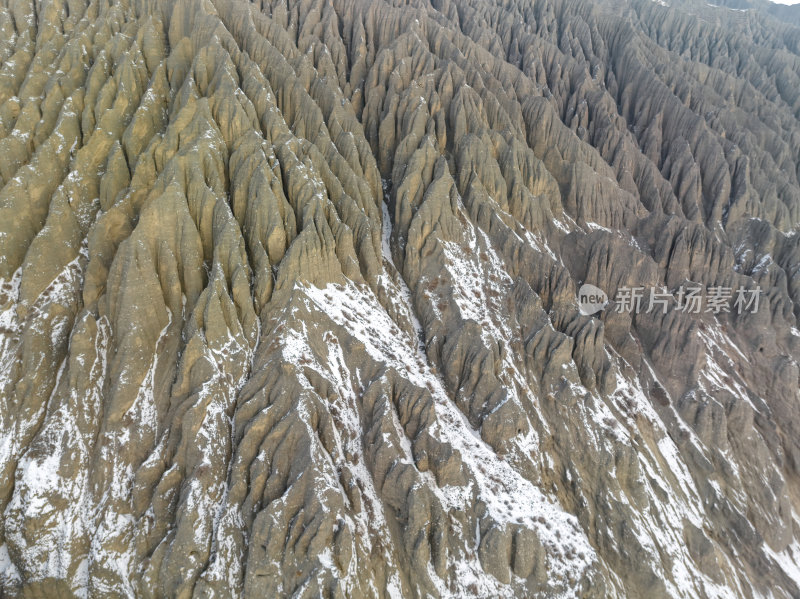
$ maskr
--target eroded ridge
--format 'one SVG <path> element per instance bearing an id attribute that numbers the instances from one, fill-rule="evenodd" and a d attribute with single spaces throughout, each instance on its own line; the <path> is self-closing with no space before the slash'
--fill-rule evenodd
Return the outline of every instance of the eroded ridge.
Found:
<path id="1" fill-rule="evenodd" d="M 440 0 L 166 1 L 1 0 L 0 22 L 0 595 L 8 597 L 794 597 L 800 595 L 800 548 L 796 511 L 800 505 L 800 331 L 800 17 L 789 9 L 737 8 L 671 0 Z M 676 290 L 687 284 L 763 292 L 758 311 L 693 312 L 677 309 Z M 621 288 L 667 289 L 667 310 L 620 311 L 616 300 L 595 316 L 580 313 L 575 294 L 587 282 L 616 298 Z"/>

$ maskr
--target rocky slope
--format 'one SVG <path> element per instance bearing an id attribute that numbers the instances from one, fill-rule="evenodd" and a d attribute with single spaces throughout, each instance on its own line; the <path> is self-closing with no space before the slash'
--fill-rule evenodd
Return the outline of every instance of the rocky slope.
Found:
<path id="1" fill-rule="evenodd" d="M 777 19 L 755 2 L 738 7 L 672 0 L 276 0 L 1 0 L 0 10 L 0 597 L 800 597 L 800 234 L 800 30 L 796 13 Z M 616 301 L 594 316 L 581 315 L 575 293 L 586 282 L 614 297 L 627 286 L 667 288 L 669 310 L 626 312 Z M 764 291 L 758 311 L 692 313 L 675 309 L 681 285 Z"/>

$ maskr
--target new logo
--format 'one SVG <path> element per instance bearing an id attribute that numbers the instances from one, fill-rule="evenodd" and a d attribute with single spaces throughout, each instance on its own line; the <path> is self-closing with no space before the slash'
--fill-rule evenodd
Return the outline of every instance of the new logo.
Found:
<path id="1" fill-rule="evenodd" d="M 578 291 L 578 302 L 579 312 L 584 315 L 592 315 L 604 309 L 609 303 L 608 297 L 604 291 L 594 285 L 588 284 L 583 284 Z"/>

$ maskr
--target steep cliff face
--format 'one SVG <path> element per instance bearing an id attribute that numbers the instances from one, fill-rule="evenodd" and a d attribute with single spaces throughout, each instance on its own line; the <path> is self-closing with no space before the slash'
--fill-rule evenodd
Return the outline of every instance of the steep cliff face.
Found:
<path id="1" fill-rule="evenodd" d="M 800 597 L 800 234 L 800 28 L 752 3 L 737 9 L 694 2 L 635 0 L 320 0 L 247 2 L 243 0 L 2 0 L 0 15 L 0 597 Z M 687 285 L 762 292 L 758 310 L 676 310 Z M 620 289 L 666 289 L 666 310 L 620 310 Z M 600 287 L 613 300 L 601 313 L 581 314 L 576 295 L 584 282 Z"/>

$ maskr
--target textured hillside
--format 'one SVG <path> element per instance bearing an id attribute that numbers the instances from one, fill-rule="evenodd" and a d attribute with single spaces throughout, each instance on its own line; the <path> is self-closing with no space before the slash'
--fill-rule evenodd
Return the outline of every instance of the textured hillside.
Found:
<path id="1" fill-rule="evenodd" d="M 719 7 L 701 2 L 634 0 L 319 0 L 249 3 L 244 0 L 1 0 L 0 25 L 0 597 L 800 597 L 800 234 L 800 29 L 796 10 L 769 14 L 765 4 Z M 627 311 L 616 301 L 595 316 L 580 314 L 576 295 L 584 281 L 615 297 L 625 287 L 667 288 L 669 310 Z M 693 313 L 675 308 L 688 285 L 764 291 L 758 311 Z"/>

